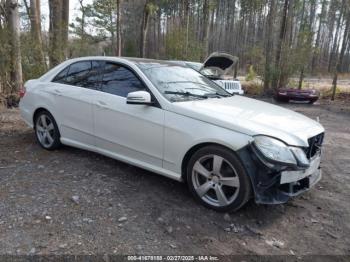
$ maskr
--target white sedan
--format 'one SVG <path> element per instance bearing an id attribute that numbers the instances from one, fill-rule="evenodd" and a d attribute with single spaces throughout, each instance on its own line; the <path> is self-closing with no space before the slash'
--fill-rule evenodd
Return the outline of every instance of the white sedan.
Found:
<path id="1" fill-rule="evenodd" d="M 230 94 L 193 69 L 170 62 L 132 58 L 100 57 L 86 57 L 66 61 L 54 68 L 38 79 L 27 81 L 20 103 L 21 115 L 28 125 L 34 128 L 37 140 L 42 147 L 48 150 L 56 149 L 62 144 L 96 152 L 143 168 L 179 181 L 185 181 L 196 199 L 206 206 L 219 211 L 237 210 L 253 197 L 257 203 L 284 203 L 291 197 L 310 189 L 322 176 L 319 168 L 324 130 L 320 124 L 302 115 L 286 109 L 245 97 Z"/>

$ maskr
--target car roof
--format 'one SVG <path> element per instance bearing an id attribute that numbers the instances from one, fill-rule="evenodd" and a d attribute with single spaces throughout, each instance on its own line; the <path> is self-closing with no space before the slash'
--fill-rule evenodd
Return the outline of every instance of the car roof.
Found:
<path id="1" fill-rule="evenodd" d="M 50 81 L 53 77 L 67 66 L 77 62 L 83 61 L 98 60 L 113 61 L 117 63 L 119 62 L 129 66 L 133 65 L 137 67 L 142 70 L 146 70 L 152 68 L 172 66 L 184 67 L 189 68 L 185 65 L 181 65 L 181 64 L 165 60 L 161 60 L 142 58 L 128 57 L 106 56 L 87 56 L 85 57 L 81 57 L 69 59 L 56 66 L 40 77 L 40 80 L 45 81 Z"/>
<path id="2" fill-rule="evenodd" d="M 179 60 L 169 60 L 169 62 L 175 63 L 181 65 L 193 64 L 196 65 L 202 65 L 202 63 L 198 62 L 189 61 Z"/>
<path id="3" fill-rule="evenodd" d="M 131 63 L 136 65 L 141 68 L 147 69 L 148 68 L 163 66 L 181 66 L 185 67 L 185 63 L 184 65 L 174 62 L 176 61 L 161 60 L 144 58 L 130 57 L 126 57 L 106 56 L 86 56 L 88 57 L 84 57 L 74 58 L 66 61 L 68 61 L 75 62 L 89 60 L 107 60 L 111 61 Z"/>
<path id="4" fill-rule="evenodd" d="M 167 66 L 175 66 L 188 67 L 184 64 L 181 64 L 174 61 L 164 60 L 151 59 L 143 58 L 125 57 L 121 57 L 121 58 L 133 63 L 139 67 L 143 69 L 147 69 L 151 68 Z"/>

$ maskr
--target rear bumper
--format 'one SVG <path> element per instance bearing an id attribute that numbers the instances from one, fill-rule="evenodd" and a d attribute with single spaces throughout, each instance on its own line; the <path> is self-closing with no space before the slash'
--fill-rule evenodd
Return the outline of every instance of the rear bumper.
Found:
<path id="1" fill-rule="evenodd" d="M 270 168 L 263 164 L 255 154 L 251 147 L 248 146 L 238 151 L 244 166 L 251 179 L 252 185 L 254 192 L 255 202 L 262 204 L 279 204 L 287 202 L 290 198 L 301 194 L 309 190 L 319 182 L 322 177 L 320 166 L 321 155 L 314 157 L 311 161 L 310 167 L 308 169 L 300 170 L 278 170 Z"/>
<path id="2" fill-rule="evenodd" d="M 20 110 L 20 114 L 25 123 L 30 127 L 33 128 L 33 124 L 32 113 L 23 103 L 23 99 L 21 99 L 19 105 Z"/>

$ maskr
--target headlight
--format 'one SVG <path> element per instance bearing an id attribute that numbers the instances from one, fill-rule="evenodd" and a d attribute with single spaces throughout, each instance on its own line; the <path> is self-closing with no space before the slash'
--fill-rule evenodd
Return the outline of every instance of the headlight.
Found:
<path id="1" fill-rule="evenodd" d="M 293 153 L 298 162 L 299 165 L 304 167 L 308 167 L 310 163 L 306 156 L 305 152 L 300 148 L 296 147 L 289 147 L 289 148 Z"/>
<path id="2" fill-rule="evenodd" d="M 297 161 L 292 152 L 287 145 L 280 141 L 276 139 L 270 137 L 264 136 L 258 136 L 254 137 L 254 144 L 259 151 L 263 154 L 263 156 L 270 160 L 290 165 L 297 165 Z"/>

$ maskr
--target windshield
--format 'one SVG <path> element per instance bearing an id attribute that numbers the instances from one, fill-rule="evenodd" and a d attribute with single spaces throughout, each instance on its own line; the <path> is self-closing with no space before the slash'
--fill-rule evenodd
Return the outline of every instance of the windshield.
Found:
<path id="1" fill-rule="evenodd" d="M 205 68 L 201 70 L 201 73 L 206 76 L 219 76 L 220 74 L 219 70 L 212 69 L 210 68 Z"/>
<path id="2" fill-rule="evenodd" d="M 169 101 L 174 102 L 195 100 L 212 98 L 213 97 L 217 97 L 232 96 L 219 86 L 204 76 L 193 69 L 180 66 L 165 65 L 161 65 L 156 67 L 139 67 L 146 75 L 154 85 Z"/>
<path id="3" fill-rule="evenodd" d="M 201 67 L 202 69 L 203 64 L 195 62 L 186 62 L 186 65 L 191 68 L 197 71 L 200 71 Z"/>
<path id="4" fill-rule="evenodd" d="M 217 76 L 219 75 L 219 71 L 214 69 L 208 68 L 202 68 L 203 66 L 203 64 L 194 62 L 186 62 L 186 65 L 191 68 L 197 71 L 206 76 Z"/>

